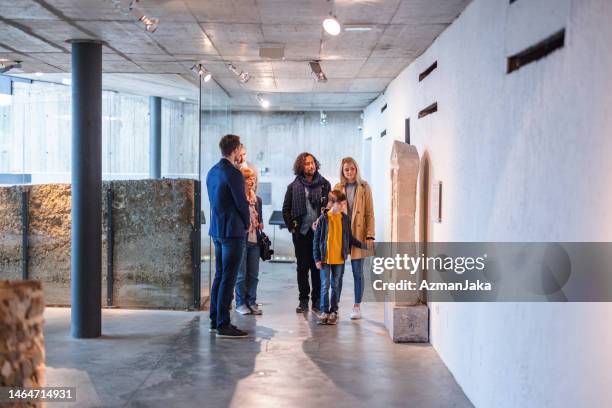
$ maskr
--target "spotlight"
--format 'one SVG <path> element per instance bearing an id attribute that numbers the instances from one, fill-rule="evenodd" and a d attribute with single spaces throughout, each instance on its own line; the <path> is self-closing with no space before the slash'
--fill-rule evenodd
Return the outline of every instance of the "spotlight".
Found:
<path id="1" fill-rule="evenodd" d="M 21 66 L 21 61 L 6 60 L 2 59 L 1 61 L 0 59 L 0 73 L 4 73 L 9 71 L 13 69 L 19 69 L 23 66 Z"/>
<path id="2" fill-rule="evenodd" d="M 244 83 L 248 82 L 250 78 L 250 74 L 247 72 L 241 72 L 239 76 L 239 78 L 240 82 Z"/>
<path id="3" fill-rule="evenodd" d="M 239 70 L 236 66 L 231 63 L 227 63 L 227 67 L 230 71 L 236 75 L 241 83 L 247 83 L 250 79 L 250 75 L 248 72 Z"/>
<path id="4" fill-rule="evenodd" d="M 209 82 L 212 78 L 212 74 L 200 63 L 194 65 L 191 69 L 194 72 L 203 79 L 204 82 Z"/>
<path id="5" fill-rule="evenodd" d="M 322 70 L 322 69 L 319 62 L 317 61 L 312 61 L 308 64 L 310 64 L 311 69 L 316 81 L 319 82 L 327 82 L 327 80 L 326 76 Z"/>
<path id="6" fill-rule="evenodd" d="M 327 33 L 333 36 L 335 36 L 339 34 L 341 30 L 341 26 L 335 16 L 333 16 L 330 12 L 330 14 L 323 22 L 323 27 Z"/>
<path id="7" fill-rule="evenodd" d="M 262 94 L 257 94 L 257 99 L 260 104 L 263 107 L 261 108 L 268 109 L 270 106 L 270 102 L 268 99 L 264 98 Z"/>
<path id="8" fill-rule="evenodd" d="M 147 17 L 146 15 L 142 15 L 139 19 L 139 21 L 143 22 L 145 26 L 146 31 L 151 33 L 155 32 L 157 28 L 159 23 L 159 19 L 157 18 Z"/>

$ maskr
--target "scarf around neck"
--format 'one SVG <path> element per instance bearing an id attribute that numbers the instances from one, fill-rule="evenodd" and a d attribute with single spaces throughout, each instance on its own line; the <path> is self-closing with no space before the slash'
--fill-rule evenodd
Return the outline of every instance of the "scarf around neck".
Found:
<path id="1" fill-rule="evenodd" d="M 292 187 L 292 204 L 291 213 L 294 218 L 302 217 L 307 212 L 306 207 L 306 198 L 305 189 L 308 189 L 309 193 L 309 201 L 311 205 L 318 213 L 322 204 L 322 188 L 324 184 L 324 179 L 317 171 L 313 177 L 312 181 L 308 182 L 303 175 L 298 175 L 294 181 Z"/>

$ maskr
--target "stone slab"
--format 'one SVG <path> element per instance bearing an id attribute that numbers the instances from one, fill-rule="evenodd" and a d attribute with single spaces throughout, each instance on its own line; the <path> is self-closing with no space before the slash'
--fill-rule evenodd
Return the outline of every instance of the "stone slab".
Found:
<path id="1" fill-rule="evenodd" d="M 111 187 L 114 193 L 113 206 L 114 245 L 114 306 L 136 308 L 189 309 L 193 303 L 192 256 L 192 226 L 194 222 L 194 181 L 189 179 L 163 179 L 159 180 L 130 180 L 104 181 L 102 188 L 102 304 L 106 305 L 107 254 L 106 190 Z M 20 196 L 22 191 L 29 192 L 29 277 L 42 283 L 47 305 L 70 305 L 71 245 L 71 186 L 67 184 L 42 184 L 5 187 L 0 187 L 0 279 L 21 279 L 22 235 Z"/>
<path id="2" fill-rule="evenodd" d="M 429 342 L 429 308 L 425 305 L 399 306 L 395 305 L 391 307 L 391 324 L 387 326 L 390 335 L 393 341 L 397 343 L 404 343 L 408 342 L 417 343 L 425 343 Z"/>

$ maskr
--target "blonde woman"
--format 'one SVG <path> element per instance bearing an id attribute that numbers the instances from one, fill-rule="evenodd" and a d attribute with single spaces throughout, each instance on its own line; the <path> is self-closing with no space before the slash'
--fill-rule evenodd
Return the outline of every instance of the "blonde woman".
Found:
<path id="1" fill-rule="evenodd" d="M 236 302 L 236 311 L 243 315 L 247 314 L 262 315 L 262 310 L 257 306 L 256 299 L 259 270 L 260 246 L 260 232 L 263 228 L 262 211 L 262 199 L 256 195 L 255 191 L 256 181 L 256 173 L 250 167 L 242 167 L 240 171 L 244 175 L 246 196 L 249 205 L 250 223 L 246 240 L 246 250 L 242 259 L 238 272 L 235 286 Z"/>
<path id="2" fill-rule="evenodd" d="M 341 160 L 340 177 L 340 182 L 333 189 L 343 191 L 347 198 L 347 214 L 351 222 L 351 228 L 353 236 L 358 240 L 362 242 L 367 242 L 369 249 L 373 246 L 375 234 L 375 224 L 372 192 L 367 182 L 360 178 L 358 163 L 351 157 L 346 157 Z M 357 247 L 352 247 L 350 253 L 351 263 L 354 280 L 355 302 L 350 317 L 352 319 L 361 319 L 361 311 L 360 306 L 362 299 L 364 287 L 363 266 L 363 259 L 367 254 L 364 250 Z M 340 297 L 342 285 L 342 277 L 339 282 L 339 292 L 338 297 Z"/>

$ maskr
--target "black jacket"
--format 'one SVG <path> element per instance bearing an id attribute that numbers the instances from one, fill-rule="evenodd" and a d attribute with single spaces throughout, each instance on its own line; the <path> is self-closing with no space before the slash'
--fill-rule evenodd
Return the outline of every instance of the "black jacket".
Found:
<path id="1" fill-rule="evenodd" d="M 291 214 L 293 199 L 293 188 L 294 183 L 301 183 L 296 176 L 294 181 L 288 185 L 282 209 L 283 217 L 286 226 L 292 234 L 298 231 L 301 223 L 301 219 L 295 219 Z M 331 183 L 321 175 L 322 180 L 323 180 L 321 192 L 321 197 L 324 199 L 317 211 L 318 214 L 321 214 L 321 210 L 326 206 L 328 194 L 331 190 Z"/>

